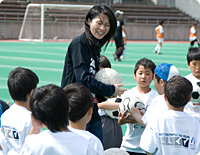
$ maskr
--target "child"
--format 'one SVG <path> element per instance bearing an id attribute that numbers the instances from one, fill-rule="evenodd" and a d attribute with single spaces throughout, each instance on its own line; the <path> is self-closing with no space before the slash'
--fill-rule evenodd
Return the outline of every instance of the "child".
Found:
<path id="1" fill-rule="evenodd" d="M 150 154 L 161 155 L 194 155 L 198 153 L 200 149 L 200 125 L 198 121 L 187 114 L 187 113 L 183 112 L 184 107 L 189 101 L 191 97 L 192 91 L 192 85 L 186 78 L 179 76 L 174 76 L 165 84 L 164 91 L 164 96 L 168 106 L 169 110 L 166 111 L 159 116 L 149 121 L 141 137 L 140 143 L 140 147 Z"/>
<path id="2" fill-rule="evenodd" d="M 77 133 L 81 136 L 82 136 L 91 142 L 91 144 L 98 155 L 103 155 L 104 153 L 103 145 L 102 144 L 100 140 L 94 135 L 88 131 L 86 131 L 86 125 L 90 120 L 92 116 L 93 108 L 94 104 L 93 103 L 93 98 L 90 92 L 86 87 L 79 83 L 73 83 L 63 88 L 68 98 L 69 102 L 70 111 L 69 112 L 69 124 L 68 129 L 73 132 L 76 133 Z"/>
<path id="3" fill-rule="evenodd" d="M 167 104 L 166 104 L 163 93 L 164 93 L 164 87 L 166 83 L 169 79 L 175 75 L 179 75 L 179 72 L 175 66 L 171 64 L 165 63 L 161 63 L 155 68 L 154 73 L 154 86 L 156 89 L 159 95 L 154 98 L 151 104 L 143 116 L 140 114 L 139 110 L 135 111 L 133 110 L 137 110 L 133 108 L 131 111 L 132 115 L 137 121 L 140 124 L 144 127 L 145 127 L 148 121 L 149 120 L 154 117 L 158 117 L 156 116 L 161 112 L 168 110 Z"/>
<path id="4" fill-rule="evenodd" d="M 26 137 L 29 133 L 31 129 L 32 125 L 31 120 L 29 103 L 30 97 L 33 91 L 36 87 L 39 81 L 39 80 L 36 74 L 30 70 L 25 68 L 17 67 L 9 73 L 8 81 L 7 83 L 10 95 L 15 102 L 11 107 L 2 114 L 1 119 L 1 130 L 3 134 L 2 142 L 1 140 L 1 145 L 3 149 L 4 154 L 14 154 L 18 153 L 19 154 L 24 143 Z"/>
<path id="5" fill-rule="evenodd" d="M 104 147 L 105 151 L 106 149 L 115 147 L 120 148 L 122 140 L 122 136 L 123 136 L 121 127 L 118 123 L 118 120 L 110 117 L 106 114 L 105 110 L 115 110 L 119 108 L 119 105 L 121 100 L 118 98 L 111 98 L 107 99 L 98 97 L 98 100 L 103 102 L 98 103 L 98 107 L 99 109 L 98 111 L 101 119 L 103 131 L 103 139 Z M 101 69 L 106 68 L 111 68 L 111 65 L 109 60 L 105 56 L 101 55 L 100 66 Z"/>
<path id="6" fill-rule="evenodd" d="M 69 105 L 67 96 L 66 95 L 62 88 L 54 85 L 47 85 L 39 88 L 34 91 L 31 97 L 30 102 L 30 106 L 32 114 L 32 121 L 33 126 L 31 130 L 30 134 L 26 139 L 20 155 L 25 155 L 29 154 L 34 155 L 69 155 L 73 155 L 77 154 L 86 155 L 94 155 L 95 153 L 89 141 L 82 137 L 77 134 L 71 132 L 67 129 Z M 44 130 L 40 133 L 39 133 L 44 125 L 48 130 Z"/>
<path id="7" fill-rule="evenodd" d="M 150 85 L 153 79 L 154 71 L 154 70 L 156 66 L 151 60 L 144 58 L 142 58 L 136 63 L 134 71 L 134 78 L 136 79 L 137 85 L 137 86 L 127 91 L 122 95 L 122 99 L 128 96 L 130 96 L 134 95 L 138 97 L 142 100 L 145 105 L 146 108 L 150 105 L 153 99 L 158 95 L 157 92 L 150 88 Z M 128 152 L 130 155 L 135 154 L 144 154 L 145 152 L 139 147 L 140 137 L 144 129 L 142 126 L 137 123 L 131 124 L 133 123 L 126 123 L 127 129 L 122 141 L 121 149 L 122 149 Z M 125 117 L 124 114 L 119 113 L 119 117 L 118 121 L 120 125 L 125 124 L 123 123 L 127 121 L 122 117 Z"/>
<path id="8" fill-rule="evenodd" d="M 159 24 L 155 29 L 155 30 L 157 33 L 156 38 L 158 42 L 158 43 L 154 51 L 154 53 L 157 53 L 158 55 L 162 53 L 160 52 L 164 38 L 164 32 L 163 25 L 164 21 L 162 19 Z"/>
<path id="9" fill-rule="evenodd" d="M 196 36 L 197 32 L 197 29 L 196 28 L 197 24 L 193 24 L 191 28 L 190 29 L 190 36 L 189 34 L 190 46 L 192 47 L 196 41 L 198 44 L 199 47 L 200 45 L 199 40 L 197 38 L 197 34 Z"/>
<path id="10" fill-rule="evenodd" d="M 196 48 L 197 47 L 193 48 L 189 48 L 189 51 L 187 55 L 187 65 L 188 67 L 191 71 L 192 72 L 188 75 L 184 77 L 186 78 L 192 83 L 193 87 L 198 84 L 196 83 L 199 82 L 200 82 L 200 47 Z M 200 121 L 200 100 L 199 103 L 195 103 L 189 102 L 185 107 L 184 111 L 188 113 L 189 114 L 190 114 L 195 117 Z"/>

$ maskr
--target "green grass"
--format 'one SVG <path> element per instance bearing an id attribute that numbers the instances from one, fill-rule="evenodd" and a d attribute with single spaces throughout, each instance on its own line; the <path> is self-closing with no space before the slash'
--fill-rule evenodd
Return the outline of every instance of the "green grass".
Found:
<path id="1" fill-rule="evenodd" d="M 13 101 L 9 94 L 7 87 L 7 81 L 9 72 L 18 66 L 28 68 L 34 71 L 38 76 L 40 81 L 38 86 L 49 84 L 55 84 L 60 86 L 61 79 L 64 61 L 67 50 L 69 43 L 65 42 L 48 42 L 42 43 L 20 42 L 0 42 L 0 98 L 6 101 L 9 101 L 12 105 Z M 165 62 L 174 64 L 178 69 L 181 75 L 184 76 L 190 73 L 190 71 L 187 67 L 186 62 L 186 56 L 188 51 L 189 43 L 164 43 L 161 51 L 163 55 L 157 55 L 153 53 L 153 51 L 157 43 L 148 42 L 136 43 L 130 43 L 128 42 L 126 50 L 126 58 L 119 62 L 114 61 L 112 53 L 115 51 L 115 44 L 109 44 L 105 52 L 100 53 L 108 57 L 111 62 L 113 69 L 117 70 L 120 74 L 124 85 L 123 88 L 129 89 L 137 85 L 134 79 L 133 74 L 134 66 L 138 60 L 144 57 L 152 60 L 157 65 Z M 123 132 L 125 132 L 125 126 L 123 126 Z M 151 87 L 154 89 L 153 81 Z"/>

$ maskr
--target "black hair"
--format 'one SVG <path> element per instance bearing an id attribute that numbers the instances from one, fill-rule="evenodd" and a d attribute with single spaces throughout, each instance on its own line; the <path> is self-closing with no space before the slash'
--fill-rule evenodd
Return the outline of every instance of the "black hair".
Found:
<path id="1" fill-rule="evenodd" d="M 39 81 L 38 77 L 37 76 L 34 72 L 30 70 L 25 68 L 17 67 L 9 73 L 9 75 L 7 83 L 9 91 L 10 94 L 13 100 L 20 101 L 27 101 L 27 95 L 30 94 L 33 89 L 35 89 Z"/>
<path id="2" fill-rule="evenodd" d="M 169 104 L 176 108 L 182 107 L 186 105 L 189 101 L 191 97 L 193 88 L 191 82 L 185 78 L 180 76 L 181 75 L 176 75 L 178 76 L 173 76 L 170 80 L 166 82 L 164 89 L 164 93 L 166 96 L 168 100 Z"/>
<path id="3" fill-rule="evenodd" d="M 162 25 L 164 22 L 164 20 L 161 20 L 159 23 L 159 25 Z"/>
<path id="4" fill-rule="evenodd" d="M 154 75 L 155 79 L 153 80 L 157 80 L 158 84 L 159 83 L 161 79 L 155 72 L 155 77 Z"/>
<path id="5" fill-rule="evenodd" d="M 100 55 L 100 60 L 99 67 L 106 68 L 111 68 L 111 64 L 107 57 L 103 55 Z"/>
<path id="6" fill-rule="evenodd" d="M 154 70 L 156 67 L 155 63 L 151 60 L 149 59 L 143 58 L 139 60 L 136 64 L 134 70 L 134 74 L 136 74 L 137 70 L 138 70 L 140 65 L 143 66 L 144 66 L 145 70 L 146 68 L 150 68 L 154 76 Z"/>
<path id="7" fill-rule="evenodd" d="M 116 18 L 114 14 L 110 8 L 108 6 L 104 5 L 95 5 L 90 9 L 86 15 L 85 20 L 85 33 L 88 39 L 90 44 L 97 44 L 97 40 L 92 34 L 90 30 L 90 25 L 89 27 L 88 21 L 91 20 L 91 21 L 95 18 L 101 14 L 104 14 L 108 16 L 109 21 L 110 25 L 110 29 L 106 36 L 100 40 L 99 39 L 99 44 L 100 50 L 106 43 L 104 50 L 105 50 L 109 42 L 114 35 L 117 27 L 117 23 Z"/>
<path id="8" fill-rule="evenodd" d="M 38 88 L 34 90 L 33 94 L 31 96 L 30 102 L 30 106 L 32 113 L 33 117 L 38 120 L 45 125 L 46 125 L 49 130 L 53 132 L 61 131 L 61 128 L 66 128 L 66 127 L 68 123 L 68 116 L 69 106 L 68 99 L 63 89 L 55 85 L 49 84 L 50 85 L 43 86 Z"/>
<path id="9" fill-rule="evenodd" d="M 84 117 L 87 112 L 88 112 L 89 108 L 93 107 L 94 106 L 93 102 L 93 98 L 91 94 L 91 93 L 88 88 L 83 85 L 79 83 L 73 83 L 69 85 L 68 84 L 65 88 L 64 86 L 64 90 L 68 98 L 69 102 L 70 111 L 69 112 L 69 120 L 73 122 L 75 122 L 79 120 Z"/>
<path id="10" fill-rule="evenodd" d="M 187 58 L 187 62 L 189 65 L 191 61 L 196 60 L 200 60 L 200 47 L 190 47 L 188 51 Z"/>

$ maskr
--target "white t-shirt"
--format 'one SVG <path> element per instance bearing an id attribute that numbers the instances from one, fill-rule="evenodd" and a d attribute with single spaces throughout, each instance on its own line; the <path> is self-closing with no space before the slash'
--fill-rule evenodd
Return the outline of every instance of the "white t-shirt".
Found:
<path id="1" fill-rule="evenodd" d="M 144 115 L 143 114 L 142 120 L 144 124 L 147 124 L 149 120 L 154 119 L 152 118 L 157 117 L 165 111 L 168 110 L 168 107 L 166 102 L 164 98 L 164 95 L 160 95 L 156 96 L 153 100 L 151 104 L 148 108 Z"/>
<path id="2" fill-rule="evenodd" d="M 49 130 L 45 130 L 38 134 L 34 134 L 27 136 L 26 140 L 22 149 L 20 155 L 97 155 L 96 151 L 94 151 L 93 147 L 89 141 L 75 133 L 71 132 L 63 132 L 65 131 L 60 132 L 56 132 L 54 133 Z"/>
<path id="3" fill-rule="evenodd" d="M 193 117 L 197 118 L 199 121 L 200 123 L 200 103 L 196 103 L 188 102 L 184 109 L 184 111 Z M 200 80 L 196 78 L 196 77 L 192 75 L 192 73 L 184 77 L 186 78 L 191 82 L 193 86 L 196 85 L 197 82 L 200 82 Z"/>
<path id="4" fill-rule="evenodd" d="M 4 154 L 11 154 L 20 153 L 20 151 L 24 143 L 26 136 L 29 135 L 32 126 L 31 117 L 31 112 L 24 107 L 14 104 L 11 107 L 3 113 L 1 117 L 1 130 L 3 137 L 1 137 L 1 143 L 3 150 Z"/>
<path id="5" fill-rule="evenodd" d="M 122 149 L 126 151 L 141 153 L 145 153 L 139 146 L 141 134 L 143 133 L 144 127 L 143 127 L 137 123 L 133 124 L 128 123 L 126 124 L 127 128 L 125 134 L 122 141 L 121 148 Z M 121 97 L 122 99 L 128 96 L 133 96 L 133 95 L 138 97 L 142 100 L 146 107 L 146 108 L 150 105 L 152 101 L 158 94 L 157 92 L 152 89 L 151 90 L 150 92 L 146 94 L 142 94 L 138 91 L 137 87 L 135 87 L 131 89 L 126 91 Z"/>
<path id="6" fill-rule="evenodd" d="M 150 153 L 154 153 L 156 155 L 194 155 L 199 152 L 200 148 L 200 123 L 195 119 L 189 115 L 187 113 L 178 111 L 169 110 L 162 113 L 164 114 L 159 117 L 154 118 L 156 119 L 149 120 L 149 121 L 141 137 L 140 143 L 140 147 L 144 149 L 146 151 Z"/>
<path id="7" fill-rule="evenodd" d="M 98 155 L 104 155 L 104 150 L 103 146 L 101 142 L 96 136 L 89 132 L 85 130 L 81 130 L 72 128 L 68 126 L 68 129 L 73 132 L 76 133 L 81 136 L 85 138 L 90 142 L 91 142 L 91 144 L 94 148 L 94 149 Z"/>

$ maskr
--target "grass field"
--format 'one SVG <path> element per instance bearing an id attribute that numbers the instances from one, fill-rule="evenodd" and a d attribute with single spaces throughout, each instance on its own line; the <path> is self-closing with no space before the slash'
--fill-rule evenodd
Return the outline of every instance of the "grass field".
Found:
<path id="1" fill-rule="evenodd" d="M 49 84 L 55 84 L 60 86 L 61 79 L 63 67 L 65 56 L 67 50 L 68 42 L 48 42 L 42 43 L 20 42 L 4 42 L 6 41 L 0 43 L 0 99 L 7 101 L 9 101 L 12 105 L 13 101 L 9 95 L 7 87 L 7 80 L 9 72 L 18 66 L 25 67 L 30 69 L 34 71 L 38 76 L 40 81 L 38 86 Z M 122 59 L 121 63 L 113 60 L 113 55 L 112 55 L 115 50 L 115 44 L 110 43 L 106 50 L 107 51 L 100 53 L 108 57 L 111 62 L 113 69 L 117 70 L 120 74 L 124 85 L 123 87 L 129 89 L 136 86 L 136 82 L 133 77 L 133 72 L 135 63 L 141 58 L 145 57 L 154 61 L 156 65 L 165 62 L 174 64 L 178 69 L 181 75 L 184 76 L 190 73 L 190 71 L 187 67 L 186 62 L 186 57 L 188 50 L 189 46 L 189 42 L 187 43 L 178 42 L 174 43 L 170 42 L 164 42 L 162 50 L 162 55 L 156 55 L 153 51 L 157 43 L 155 42 L 128 42 L 126 50 L 126 59 Z M 154 89 L 154 84 L 152 81 L 151 87 Z M 123 132 L 125 129 L 123 126 Z"/>

